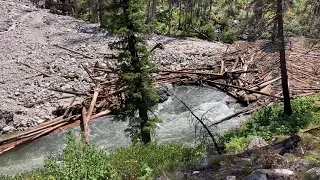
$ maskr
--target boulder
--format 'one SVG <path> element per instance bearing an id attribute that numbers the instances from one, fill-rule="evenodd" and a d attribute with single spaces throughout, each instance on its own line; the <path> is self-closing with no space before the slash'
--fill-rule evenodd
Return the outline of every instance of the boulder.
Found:
<path id="1" fill-rule="evenodd" d="M 209 167 L 220 166 L 221 158 L 220 156 L 216 155 L 211 155 L 213 156 L 208 156 L 203 158 L 198 161 L 194 168 L 196 170 L 203 170 L 209 168 Z"/>
<path id="2" fill-rule="evenodd" d="M 255 137 L 249 142 L 251 143 L 249 143 L 247 148 L 250 149 L 254 149 L 259 148 L 265 146 L 267 146 L 268 145 L 266 141 L 265 141 L 260 137 Z"/>
<path id="3" fill-rule="evenodd" d="M 167 99 L 168 101 L 169 96 L 170 96 L 167 90 L 168 90 L 168 87 L 166 86 L 159 86 L 161 87 L 157 87 L 156 90 L 159 96 L 159 102 L 157 103 L 161 103 L 166 101 Z"/>
<path id="4" fill-rule="evenodd" d="M 315 167 L 311 169 L 310 169 L 306 172 L 308 176 L 309 175 L 312 179 L 319 180 L 320 178 L 320 167 Z"/>
<path id="5" fill-rule="evenodd" d="M 293 176 L 295 175 L 293 171 L 286 169 L 260 169 L 253 171 L 250 175 L 245 178 L 245 180 L 267 180 L 269 179 L 280 180 L 284 178 L 294 177 Z"/>
<path id="6" fill-rule="evenodd" d="M 2 130 L 3 133 L 6 133 L 14 130 L 14 127 L 12 126 L 5 126 Z"/>
<path id="7" fill-rule="evenodd" d="M 257 170 L 255 171 L 254 171 L 245 178 L 244 180 L 268 180 L 268 178 L 267 173 Z"/>

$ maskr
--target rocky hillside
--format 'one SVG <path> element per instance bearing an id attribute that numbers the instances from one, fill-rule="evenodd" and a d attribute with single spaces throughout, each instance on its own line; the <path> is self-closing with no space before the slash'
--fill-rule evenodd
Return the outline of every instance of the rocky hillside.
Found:
<path id="1" fill-rule="evenodd" d="M 91 66 L 98 62 L 103 66 L 114 66 L 114 62 L 103 57 L 114 52 L 108 48 L 108 43 L 114 41 L 115 37 L 100 29 L 96 24 L 92 24 L 67 16 L 63 16 L 49 13 L 49 10 L 36 8 L 33 4 L 26 0 L 10 0 L 4 1 L 0 0 L 0 111 L 0 133 L 5 133 L 18 130 L 22 130 L 39 124 L 54 117 L 53 112 L 59 106 L 68 105 L 73 97 L 68 94 L 65 94 L 51 91 L 50 88 L 61 88 L 65 90 L 74 90 L 82 92 L 89 90 L 90 84 L 90 79 L 81 65 L 87 66 Z M 154 55 L 154 59 L 158 66 L 164 66 L 172 68 L 192 64 L 214 64 L 216 59 L 218 59 L 225 50 L 227 46 L 220 43 L 215 43 L 194 39 L 181 39 L 159 36 L 152 36 L 147 40 L 150 46 L 160 42 L 164 44 L 165 49 L 156 51 Z M 201 53 L 217 54 L 209 57 L 201 56 Z M 80 102 L 80 97 L 76 101 Z"/>

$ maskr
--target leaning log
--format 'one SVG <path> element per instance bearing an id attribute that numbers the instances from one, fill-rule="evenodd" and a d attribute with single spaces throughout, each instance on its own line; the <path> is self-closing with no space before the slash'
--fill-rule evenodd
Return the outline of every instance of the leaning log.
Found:
<path id="1" fill-rule="evenodd" d="M 247 109 L 240 111 L 226 117 L 218 121 L 211 123 L 207 125 L 209 127 L 219 124 L 225 121 L 229 120 L 234 117 L 238 116 L 252 110 L 253 109 Z"/>
<path id="2" fill-rule="evenodd" d="M 260 94 L 271 97 L 279 99 L 283 99 L 282 97 L 273 95 L 266 93 L 254 90 L 252 90 L 245 88 L 241 87 L 228 84 L 222 83 L 217 82 L 208 80 L 202 80 L 205 82 L 222 86 L 231 87 L 237 89 L 239 89 L 247 91 L 251 93 L 255 93 Z"/>

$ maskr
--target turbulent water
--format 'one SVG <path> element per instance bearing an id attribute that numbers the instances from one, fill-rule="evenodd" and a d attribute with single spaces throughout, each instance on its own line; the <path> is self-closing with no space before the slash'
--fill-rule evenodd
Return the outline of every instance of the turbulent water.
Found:
<path id="1" fill-rule="evenodd" d="M 66 131 L 55 134 L 52 134 L 8 152 L 0 156 L 0 175 L 9 175 L 29 171 L 35 168 L 40 168 L 43 164 L 43 160 L 46 155 L 60 153 L 64 146 L 64 136 Z M 212 88 L 189 86 L 180 86 L 169 89 L 175 94 L 190 107 L 192 108 L 196 115 L 207 120 L 207 123 L 217 121 L 242 109 L 239 105 L 235 104 L 233 100 L 224 93 Z M 194 125 L 195 121 L 185 106 L 181 103 L 175 97 L 171 96 L 168 100 L 163 103 L 159 104 L 155 112 L 163 121 L 159 124 L 154 134 L 154 138 L 160 143 L 171 142 L 179 142 L 190 145 L 195 144 L 195 130 Z M 112 121 L 114 117 L 110 116 L 98 120 L 90 121 L 89 126 L 90 142 L 104 147 L 108 150 L 112 150 L 118 147 L 129 145 L 130 141 L 124 134 L 124 130 L 127 125 L 123 122 L 118 122 Z M 228 128 L 239 125 L 241 118 L 236 118 L 220 124 L 215 130 L 222 131 Z M 77 126 L 74 131 L 80 131 Z"/>

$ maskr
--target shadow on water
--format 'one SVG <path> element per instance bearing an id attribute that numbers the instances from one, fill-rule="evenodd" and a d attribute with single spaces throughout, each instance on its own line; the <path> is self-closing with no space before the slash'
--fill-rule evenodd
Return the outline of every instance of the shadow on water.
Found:
<path id="1" fill-rule="evenodd" d="M 24 145 L 12 151 L 3 154 L 0 158 L 0 175 L 9 175 L 29 171 L 35 168 L 40 168 L 43 164 L 44 157 L 51 154 L 56 154 L 62 151 L 64 144 L 64 136 L 67 131 L 64 131 L 43 137 L 36 141 Z M 200 117 L 204 114 L 205 119 L 207 119 L 207 123 L 217 121 L 242 109 L 240 105 L 228 102 L 234 102 L 235 101 L 224 93 L 214 89 L 210 88 L 191 86 L 177 86 L 169 90 L 175 94 L 190 107 L 193 109 L 195 114 Z M 155 112 L 163 121 L 155 131 L 154 138 L 159 143 L 174 142 L 178 142 L 190 145 L 195 143 L 195 139 L 193 121 L 190 113 L 178 100 L 173 97 L 169 97 L 169 99 L 159 105 Z M 130 144 L 130 139 L 125 136 L 124 131 L 127 123 L 123 122 L 113 121 L 113 116 L 110 116 L 89 122 L 89 134 L 90 142 L 103 147 L 107 150 L 110 151 Z M 218 125 L 216 129 L 223 131 L 230 127 L 239 126 L 241 117 L 226 121 Z M 75 131 L 79 133 L 79 127 L 74 127 Z"/>

